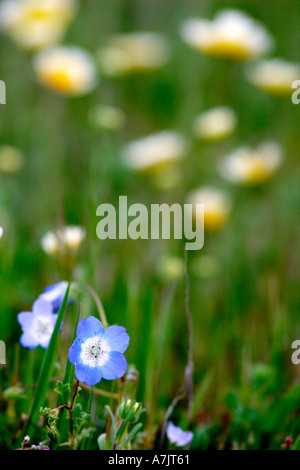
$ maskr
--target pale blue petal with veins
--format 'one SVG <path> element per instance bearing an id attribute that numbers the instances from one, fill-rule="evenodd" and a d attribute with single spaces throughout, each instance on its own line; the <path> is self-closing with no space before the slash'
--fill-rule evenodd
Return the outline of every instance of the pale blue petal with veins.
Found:
<path id="1" fill-rule="evenodd" d="M 24 347 L 31 349 L 35 348 L 39 345 L 46 349 L 48 345 L 53 332 L 58 315 L 53 313 L 52 303 L 40 298 L 33 304 L 32 312 L 22 312 L 18 314 L 18 319 L 23 331 L 20 342 Z"/>
<path id="2" fill-rule="evenodd" d="M 97 318 L 91 316 L 86 319 L 83 319 L 79 322 L 77 330 L 77 337 L 74 342 L 69 351 L 69 360 L 75 367 L 75 375 L 80 382 L 85 382 L 87 385 L 92 386 L 100 382 L 102 378 L 109 380 L 117 379 L 123 376 L 127 368 L 127 363 L 123 353 L 127 349 L 129 342 L 129 338 L 125 328 L 115 325 L 105 329 Z"/>

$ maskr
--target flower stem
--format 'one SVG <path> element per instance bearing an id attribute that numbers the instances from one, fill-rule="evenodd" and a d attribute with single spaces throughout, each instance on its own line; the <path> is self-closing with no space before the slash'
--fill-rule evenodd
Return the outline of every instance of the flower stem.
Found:
<path id="1" fill-rule="evenodd" d="M 113 399 L 119 399 L 119 395 L 116 393 L 109 392 L 93 387 L 94 388 L 93 392 L 97 395 Z M 92 387 L 89 386 L 84 383 L 81 383 L 80 387 L 90 392 L 92 391 Z"/>
<path id="2" fill-rule="evenodd" d="M 185 373 L 185 378 L 187 390 L 188 400 L 188 414 L 187 418 L 189 424 L 192 416 L 193 388 L 193 373 L 194 369 L 193 354 L 193 331 L 192 316 L 189 308 L 189 304 L 190 298 L 189 296 L 190 284 L 188 272 L 188 254 L 185 248 L 185 267 L 186 287 L 186 291 L 185 306 L 187 322 L 188 330 L 188 359 L 186 368 Z"/>
<path id="3" fill-rule="evenodd" d="M 96 292 L 90 285 L 86 284 L 80 284 L 77 284 L 78 287 L 88 291 L 93 298 L 95 302 L 101 321 L 105 329 L 108 327 L 108 324 L 104 308 L 102 302 L 100 298 Z"/>
<path id="4" fill-rule="evenodd" d="M 79 385 L 79 380 L 76 379 L 76 381 L 74 383 L 71 397 L 71 401 L 70 406 L 68 410 L 69 414 L 70 426 L 70 432 L 71 446 L 73 450 L 76 450 L 76 442 L 74 434 L 73 415 L 73 411 L 77 393 Z"/>

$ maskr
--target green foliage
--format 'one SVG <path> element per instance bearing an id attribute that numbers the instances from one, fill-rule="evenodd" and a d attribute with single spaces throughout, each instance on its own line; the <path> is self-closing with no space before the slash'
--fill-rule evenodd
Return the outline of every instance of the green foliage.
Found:
<path id="1" fill-rule="evenodd" d="M 100 435 L 97 442 L 100 450 L 122 450 L 135 448 L 134 441 L 138 439 L 138 434 L 143 426 L 143 423 L 136 423 L 140 420 L 141 414 L 145 411 L 140 403 L 134 402 L 128 398 L 123 398 L 114 414 L 108 405 L 105 408 L 107 414 L 110 418 L 110 430 L 109 437 L 106 432 Z"/>
<path id="2" fill-rule="evenodd" d="M 102 73 L 99 88 L 90 94 L 79 98 L 60 96 L 42 87 L 33 77 L 31 62 L 34 55 L 23 50 L 1 33 L 0 77 L 7 85 L 7 105 L 0 105 L 0 144 L 18 147 L 24 155 L 24 165 L 18 172 L 9 174 L 0 167 L 0 226 L 5 229 L 0 241 L 0 290 L 1 304 L 0 339 L 6 342 L 7 366 L 0 366 L 0 449 L 32 448 L 71 449 L 130 449 L 157 448 L 166 414 L 182 386 L 188 357 L 188 332 L 185 311 L 186 282 L 184 274 L 184 248 L 181 240 L 98 240 L 96 236 L 96 207 L 103 202 L 117 203 L 119 195 L 126 194 L 130 203 L 185 203 L 188 193 L 202 185 L 211 184 L 228 191 L 233 201 L 232 212 L 227 224 L 217 233 L 206 235 L 203 251 L 189 253 L 188 266 L 190 304 L 193 326 L 193 393 L 178 400 L 169 417 L 175 423 L 194 432 L 192 449 L 282 449 L 287 437 L 292 436 L 292 449 L 300 450 L 299 367 L 291 363 L 291 343 L 300 337 L 300 277 L 299 273 L 300 231 L 298 220 L 300 203 L 299 186 L 300 173 L 299 106 L 294 106 L 289 97 L 273 97 L 256 88 L 247 81 L 243 64 L 207 57 L 188 47 L 180 38 L 179 30 L 183 19 L 195 17 L 210 18 L 222 8 L 239 8 L 265 24 L 277 41 L 276 55 L 295 62 L 300 62 L 299 49 L 300 0 L 256 0 L 159 0 L 83 1 L 63 41 L 85 48 L 95 57 L 113 34 L 128 31 L 152 30 L 164 33 L 171 46 L 171 61 L 159 70 L 111 78 Z M 104 380 L 94 387 L 76 388 L 75 368 L 68 359 L 68 351 L 76 335 L 78 304 L 82 304 L 81 317 L 99 314 L 103 302 L 109 324 L 123 324 L 131 337 L 126 357 L 129 366 L 125 376 L 111 383 Z M 121 154 L 127 141 L 164 129 L 174 129 L 182 133 L 189 145 L 189 154 L 178 166 L 178 185 L 168 187 L 172 176 L 135 174 L 123 165 Z M 285 159 L 277 174 L 261 186 L 239 187 L 224 181 L 216 170 L 218 159 L 237 147 L 256 144 L 266 139 L 277 140 L 285 149 Z M 21 331 L 16 314 L 30 309 L 33 302 L 45 287 L 63 279 L 72 279 L 72 285 L 93 287 L 92 291 L 78 287 L 75 302 L 69 304 L 67 291 L 48 349 L 25 350 L 19 343 Z M 195 116 L 206 109 L 221 105 L 232 106 L 239 118 L 237 132 L 226 140 L 209 144 L 196 139 L 192 127 Z M 75 256 L 49 257 L 43 252 L 40 241 L 43 234 L 64 224 L 83 225 L 88 235 Z M 114 131 L 90 125 L 93 112 L 103 105 L 120 108 L 125 118 L 124 128 Z"/>
<path id="3" fill-rule="evenodd" d="M 30 435 L 33 428 L 37 423 L 39 411 L 44 401 L 48 389 L 49 381 L 52 375 L 56 358 L 57 344 L 59 337 L 59 332 L 61 327 L 67 304 L 70 286 L 69 284 L 58 314 L 58 317 L 47 349 L 46 350 L 39 377 L 37 386 L 29 415 L 28 421 L 24 429 L 24 435 Z"/>

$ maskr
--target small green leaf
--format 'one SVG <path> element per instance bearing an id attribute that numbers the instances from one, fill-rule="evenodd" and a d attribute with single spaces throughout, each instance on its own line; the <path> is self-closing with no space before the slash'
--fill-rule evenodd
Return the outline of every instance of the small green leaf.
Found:
<path id="1" fill-rule="evenodd" d="M 142 423 L 137 423 L 128 435 L 124 442 L 121 445 L 118 450 L 121 450 L 125 448 L 128 443 L 132 440 L 141 428 L 142 427 Z"/>
<path id="2" fill-rule="evenodd" d="M 98 443 L 99 449 L 102 450 L 107 450 L 106 447 L 106 441 L 107 437 L 106 433 L 104 433 L 100 435 L 97 441 Z"/>
<path id="3" fill-rule="evenodd" d="M 116 436 L 117 432 L 116 419 L 108 405 L 107 406 L 106 404 L 105 409 L 109 414 L 111 418 L 112 421 L 111 426 L 109 444 L 109 450 L 113 450 L 114 444 L 115 444 Z"/>
<path id="4" fill-rule="evenodd" d="M 59 394 L 63 394 L 63 384 L 59 379 L 56 383 L 56 387 L 54 389 L 55 392 Z"/>
<path id="5" fill-rule="evenodd" d="M 294 445 L 292 446 L 292 450 L 300 450 L 300 436 L 299 436 L 296 441 Z"/>
<path id="6" fill-rule="evenodd" d="M 25 397 L 24 390 L 18 385 L 7 388 L 3 393 L 3 397 L 7 400 L 12 399 L 24 399 Z"/>

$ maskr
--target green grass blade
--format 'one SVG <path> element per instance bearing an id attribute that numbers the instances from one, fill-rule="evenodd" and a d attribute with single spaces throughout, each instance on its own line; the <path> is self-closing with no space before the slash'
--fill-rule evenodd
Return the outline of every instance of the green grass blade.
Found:
<path id="1" fill-rule="evenodd" d="M 31 435 L 36 426 L 39 415 L 39 411 L 42 405 L 43 406 L 49 383 L 52 373 L 56 357 L 55 352 L 57 344 L 57 339 L 67 304 L 70 286 L 70 282 L 69 284 L 66 293 L 59 311 L 57 320 L 47 349 L 46 350 L 40 373 L 36 390 L 30 413 L 29 418 L 24 429 L 24 435 Z"/>
<path id="2" fill-rule="evenodd" d="M 67 363 L 66 365 L 65 372 L 63 380 L 63 385 L 69 383 L 72 389 L 72 385 L 74 380 L 75 374 L 75 370 L 74 366 L 70 363 L 69 359 L 67 359 Z M 71 347 L 74 341 L 75 341 L 77 328 L 79 321 L 81 313 L 81 304 L 80 304 L 77 315 L 73 332 L 71 341 L 70 346 Z M 58 407 L 63 404 L 63 400 L 61 396 L 59 396 L 58 399 L 57 403 L 57 407 Z"/>
<path id="3" fill-rule="evenodd" d="M 118 450 L 123 450 L 126 446 L 135 436 L 141 428 L 144 425 L 141 423 L 137 423 L 128 435 L 124 442 L 121 445 Z"/>

